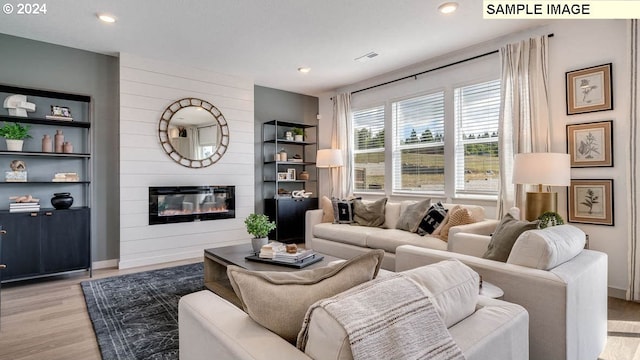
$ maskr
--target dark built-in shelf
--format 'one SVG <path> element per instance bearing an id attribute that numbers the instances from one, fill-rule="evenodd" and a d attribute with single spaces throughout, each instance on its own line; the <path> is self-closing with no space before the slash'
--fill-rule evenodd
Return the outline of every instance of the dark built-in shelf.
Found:
<path id="1" fill-rule="evenodd" d="M 288 144 L 303 145 L 313 145 L 317 144 L 314 142 L 300 141 L 296 141 L 281 139 L 269 139 L 271 140 L 266 140 L 263 142 L 268 143 Z"/>
<path id="2" fill-rule="evenodd" d="M 25 151 L 0 151 L 0 155 L 28 156 L 47 157 L 59 157 L 65 158 L 63 157 L 72 158 L 90 158 L 92 155 L 85 153 L 57 153 Z"/>
<path id="3" fill-rule="evenodd" d="M 313 165 L 316 163 L 314 162 L 307 162 L 283 161 L 265 161 L 264 164 L 270 164 L 274 163 L 280 165 Z"/>
<path id="4" fill-rule="evenodd" d="M 4 115 L 0 115 L 0 120 L 8 122 L 23 123 L 37 124 L 41 125 L 62 126 L 69 127 L 90 128 L 90 122 L 72 121 L 52 120 L 44 118 L 36 118 L 20 117 Z"/>
<path id="5" fill-rule="evenodd" d="M 38 184 L 51 184 L 55 185 L 62 184 L 89 184 L 92 182 L 88 181 L 67 181 L 63 182 L 43 181 L 38 181 L 16 182 L 12 182 L 0 181 L 0 185 L 17 185 Z"/>
<path id="6" fill-rule="evenodd" d="M 310 182 L 314 182 L 317 180 L 279 180 L 276 182 L 282 183 L 303 183 Z M 275 182 L 277 181 L 275 180 L 264 180 L 264 182 Z"/>
<path id="7" fill-rule="evenodd" d="M 0 214 L 5 214 L 12 213 L 10 214 L 29 213 L 51 212 L 56 212 L 65 211 L 68 209 L 57 210 L 59 209 L 51 208 L 41 208 L 40 210 L 34 211 L 15 212 L 11 212 L 7 209 L 0 210 Z M 67 210 L 84 209 L 88 209 L 88 207 L 84 206 L 79 206 L 75 207 L 72 207 Z"/>
<path id="8" fill-rule="evenodd" d="M 91 97 L 86 95 L 82 95 L 66 93 L 55 91 L 36 89 L 19 87 L 7 85 L 0 85 L 0 92 L 4 92 L 11 93 L 27 95 L 43 97 L 48 97 L 89 103 L 91 101 Z"/>
<path id="9" fill-rule="evenodd" d="M 312 125 L 299 123 L 287 122 L 275 120 L 270 120 L 272 121 L 265 122 L 264 124 L 272 125 L 276 125 L 280 127 L 288 127 L 307 128 L 315 127 L 318 125 Z"/>

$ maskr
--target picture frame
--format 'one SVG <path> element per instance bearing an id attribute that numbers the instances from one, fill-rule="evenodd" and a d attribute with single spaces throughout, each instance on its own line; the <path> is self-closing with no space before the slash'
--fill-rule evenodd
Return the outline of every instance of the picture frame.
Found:
<path id="1" fill-rule="evenodd" d="M 566 97 L 567 115 L 570 115 L 600 111 L 613 110 L 612 81 L 612 63 L 566 72 Z"/>
<path id="2" fill-rule="evenodd" d="M 603 225 L 614 226 L 613 199 L 613 179 L 597 179 L 593 180 L 579 179 L 572 179 L 568 194 L 568 221 L 574 223 L 579 223 Z"/>
<path id="3" fill-rule="evenodd" d="M 287 180 L 296 180 L 296 169 L 292 168 L 288 168 L 287 171 Z"/>
<path id="4" fill-rule="evenodd" d="M 278 180 L 280 181 L 284 181 L 289 180 L 288 177 L 288 172 L 278 172 L 277 175 Z"/>
<path id="5" fill-rule="evenodd" d="M 612 119 L 604 121 L 592 122 L 587 123 L 571 124 L 566 124 L 567 148 L 567 153 L 570 154 L 570 163 L 572 168 L 597 167 L 614 167 L 613 154 L 613 133 L 612 129 L 613 123 Z"/>
<path id="6" fill-rule="evenodd" d="M 71 112 L 69 108 L 55 105 L 51 105 L 51 115 L 53 116 L 57 116 L 62 117 L 71 118 Z"/>

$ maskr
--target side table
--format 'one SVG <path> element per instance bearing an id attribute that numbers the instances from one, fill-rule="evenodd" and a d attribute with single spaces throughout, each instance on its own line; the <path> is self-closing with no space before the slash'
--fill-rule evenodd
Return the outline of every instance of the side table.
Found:
<path id="1" fill-rule="evenodd" d="M 504 291 L 499 287 L 493 284 L 486 281 L 482 281 L 480 287 L 479 295 L 480 295 L 496 299 L 502 299 L 504 295 Z"/>

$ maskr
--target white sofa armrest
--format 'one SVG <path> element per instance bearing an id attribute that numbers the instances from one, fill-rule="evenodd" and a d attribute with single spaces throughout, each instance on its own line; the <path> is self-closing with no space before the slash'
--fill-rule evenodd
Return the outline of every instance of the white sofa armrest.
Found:
<path id="1" fill-rule="evenodd" d="M 495 230 L 500 220 L 490 219 L 485 219 L 485 220 L 477 222 L 471 224 L 454 226 L 450 228 L 449 233 L 449 237 L 453 237 L 458 233 L 469 233 L 481 235 L 491 235 Z"/>
<path id="2" fill-rule="evenodd" d="M 484 280 L 500 287 L 504 292 L 504 300 L 521 305 L 530 313 L 530 355 L 532 359 L 596 359 L 603 349 L 606 340 L 607 318 L 607 255 L 598 251 L 583 250 L 579 255 L 549 271 L 541 270 L 450 252 L 404 245 L 396 248 L 396 271 L 402 271 L 452 258 L 458 259 L 480 274 Z"/>
<path id="3" fill-rule="evenodd" d="M 181 297 L 179 304 L 178 314 L 179 328 L 179 359 L 184 360 L 207 360 L 211 359 L 234 360 L 266 360 L 275 358 L 296 360 L 301 359 L 309 360 L 310 358 L 282 338 L 254 322 L 245 312 L 208 290 L 204 290 Z"/>
<path id="4" fill-rule="evenodd" d="M 322 222 L 323 213 L 323 209 L 315 209 L 313 210 L 308 210 L 305 215 L 305 247 L 308 249 L 313 249 L 311 242 L 313 236 L 313 227 L 318 224 Z"/>
<path id="5" fill-rule="evenodd" d="M 486 251 L 490 242 L 491 238 L 490 236 L 462 232 L 459 232 L 449 238 L 447 246 L 447 251 L 463 254 L 479 257 L 482 257 Z"/>

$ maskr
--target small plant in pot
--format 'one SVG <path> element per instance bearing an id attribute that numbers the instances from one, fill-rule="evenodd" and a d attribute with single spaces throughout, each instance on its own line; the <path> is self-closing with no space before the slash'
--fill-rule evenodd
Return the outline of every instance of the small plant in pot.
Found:
<path id="1" fill-rule="evenodd" d="M 299 141 L 299 142 L 303 141 L 304 135 L 304 129 L 295 127 L 291 129 L 291 130 L 294 136 L 294 141 Z"/>
<path id="2" fill-rule="evenodd" d="M 565 223 L 563 219 L 559 214 L 555 212 L 547 211 L 538 217 L 539 223 L 539 228 L 542 229 L 553 226 L 561 225 Z"/>
<path id="3" fill-rule="evenodd" d="M 266 245 L 268 242 L 268 234 L 276 228 L 275 222 L 269 221 L 269 219 L 266 215 L 262 214 L 258 214 L 252 213 L 246 218 L 244 222 L 246 226 L 248 233 L 254 236 L 251 240 L 252 245 L 254 252 L 258 253 L 263 245 Z"/>
<path id="4" fill-rule="evenodd" d="M 5 123 L 0 129 L 0 136 L 6 139 L 7 146 L 7 150 L 12 151 L 22 151 L 24 139 L 32 138 L 28 133 L 30 126 L 28 125 L 22 125 L 18 123 Z"/>

